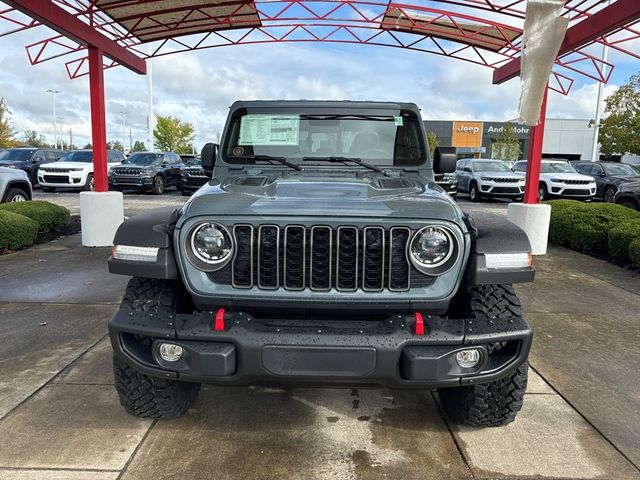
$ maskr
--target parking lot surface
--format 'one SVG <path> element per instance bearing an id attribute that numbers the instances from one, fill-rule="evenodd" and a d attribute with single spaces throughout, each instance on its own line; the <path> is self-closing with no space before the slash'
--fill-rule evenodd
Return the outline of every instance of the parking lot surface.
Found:
<path id="1" fill-rule="evenodd" d="M 514 423 L 495 429 L 460 428 L 447 421 L 439 410 L 437 395 L 428 392 L 354 389 L 298 389 L 234 388 L 205 386 L 187 417 L 168 421 L 148 421 L 128 416 L 117 402 L 111 371 L 111 349 L 106 333 L 106 324 L 116 308 L 128 279 L 107 274 L 108 249 L 85 249 L 76 235 L 0 258 L 0 432 L 0 479 L 93 480 L 130 479 L 476 479 L 503 478 L 640 479 L 640 280 L 631 272 L 567 250 L 551 247 L 549 255 L 535 259 L 538 272 L 535 283 L 517 287 L 526 315 L 535 331 L 528 391 L 523 409 Z M 125 194 L 127 216 L 153 206 L 181 204 L 185 198 L 175 194 L 158 197 Z M 35 196 L 77 209 L 77 193 L 43 194 L 37 191 Z M 475 212 L 506 213 L 505 203 L 471 205 L 462 200 L 463 206 Z"/>

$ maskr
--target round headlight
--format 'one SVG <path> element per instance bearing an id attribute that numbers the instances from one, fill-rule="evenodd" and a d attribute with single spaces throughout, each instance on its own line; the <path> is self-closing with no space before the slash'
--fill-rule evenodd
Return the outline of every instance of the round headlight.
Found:
<path id="1" fill-rule="evenodd" d="M 233 244 L 231 236 L 228 230 L 222 225 L 215 223 L 204 223 L 196 228 L 191 235 L 191 249 L 196 258 L 201 261 L 211 265 L 217 265 L 228 260 L 233 250 Z"/>
<path id="2" fill-rule="evenodd" d="M 440 267 L 448 261 L 453 253 L 454 249 L 454 240 L 452 235 L 447 229 L 436 226 L 429 226 L 423 228 L 416 233 L 412 239 L 409 248 L 409 254 L 411 262 L 418 270 L 423 272 Z"/>

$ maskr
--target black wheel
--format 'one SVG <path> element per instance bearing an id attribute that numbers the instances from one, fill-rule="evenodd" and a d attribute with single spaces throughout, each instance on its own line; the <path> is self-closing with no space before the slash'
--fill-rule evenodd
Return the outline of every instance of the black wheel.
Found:
<path id="1" fill-rule="evenodd" d="M 41 190 L 46 193 L 53 192 L 55 189 L 51 187 L 49 187 L 41 186 Z"/>
<path id="2" fill-rule="evenodd" d="M 493 427 L 506 425 L 514 420 L 522 405 L 527 384 L 528 370 L 528 364 L 524 363 L 508 376 L 494 382 L 460 387 L 438 389 L 438 393 L 444 413 L 456 423 L 469 426 L 480 427 Z M 509 318 L 522 315 L 520 302 L 511 285 L 481 285 L 467 288 L 465 298 L 467 318 L 489 317 L 494 318 Z M 493 348 L 500 348 L 499 344 Z"/>
<path id="3" fill-rule="evenodd" d="M 469 197 L 470 201 L 475 202 L 477 202 L 481 200 L 480 194 L 476 183 L 472 183 L 470 186 L 469 191 Z"/>
<path id="4" fill-rule="evenodd" d="M 139 417 L 148 418 L 174 418 L 185 414 L 197 397 L 200 387 L 199 383 L 182 382 L 174 380 L 151 377 L 136 371 L 119 359 L 114 357 L 113 362 L 115 385 L 121 404 L 129 414 Z M 173 314 L 185 310 L 189 301 L 181 284 L 174 281 L 133 277 L 129 282 L 120 306 L 121 309 L 159 313 L 169 313 Z"/>
<path id="5" fill-rule="evenodd" d="M 7 193 L 5 199 L 6 202 L 21 202 L 29 200 L 28 194 L 23 190 L 18 188 L 10 188 Z"/>
<path id="6" fill-rule="evenodd" d="M 615 194 L 617 193 L 617 188 L 611 185 L 606 187 L 603 197 L 605 202 L 609 203 L 613 203 L 614 201 Z"/>
<path id="7" fill-rule="evenodd" d="M 625 207 L 637 210 L 640 210 L 640 203 L 632 200 L 628 200 L 621 203 Z"/>
<path id="8" fill-rule="evenodd" d="M 180 189 L 182 196 L 191 196 L 192 193 L 189 191 L 182 189 Z"/>
<path id="9" fill-rule="evenodd" d="M 83 188 L 84 191 L 94 191 L 95 187 L 94 179 L 94 175 L 92 174 L 88 174 L 87 179 Z"/>
<path id="10" fill-rule="evenodd" d="M 539 185 L 538 196 L 541 200 L 545 200 L 549 197 L 547 188 L 545 184 L 542 183 Z"/>
<path id="11" fill-rule="evenodd" d="M 163 177 L 159 175 L 157 175 L 154 179 L 154 181 L 152 191 L 153 194 L 158 195 L 163 194 L 165 190 L 165 182 Z"/>

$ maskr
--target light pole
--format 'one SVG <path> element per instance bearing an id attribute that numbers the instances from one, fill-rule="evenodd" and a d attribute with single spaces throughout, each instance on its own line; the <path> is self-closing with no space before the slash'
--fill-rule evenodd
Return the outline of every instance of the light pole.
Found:
<path id="1" fill-rule="evenodd" d="M 591 160 L 595 162 L 599 160 L 599 135 L 602 112 L 602 105 L 603 89 L 604 87 L 603 82 L 598 82 L 598 88 L 597 101 L 594 125 L 594 132 L 592 150 L 592 156 Z M 603 78 L 606 78 L 606 64 L 608 57 L 608 46 L 604 43 L 602 53 L 602 74 Z M 607 5 L 611 5 L 611 0 L 609 0 Z"/>
<path id="2" fill-rule="evenodd" d="M 126 118 L 127 112 L 123 111 L 119 113 L 123 114 L 122 115 L 122 142 L 123 154 L 125 153 L 126 147 L 125 148 L 126 142 Z"/>
<path id="3" fill-rule="evenodd" d="M 61 92 L 56 90 L 50 89 L 46 90 L 46 92 L 52 94 L 53 106 L 53 117 L 54 137 L 54 141 L 55 147 L 57 150 L 58 146 L 57 126 L 56 109 L 56 94 L 60 93 Z"/>
<path id="4" fill-rule="evenodd" d="M 147 76 L 147 99 L 148 113 L 147 117 L 148 125 L 148 151 L 154 151 L 153 142 L 154 138 L 153 134 L 154 126 L 153 101 L 153 81 L 152 76 L 153 72 L 151 54 L 152 56 L 152 47 L 149 43 L 147 52 L 149 56 L 146 61 L 147 71 L 146 78 Z"/>

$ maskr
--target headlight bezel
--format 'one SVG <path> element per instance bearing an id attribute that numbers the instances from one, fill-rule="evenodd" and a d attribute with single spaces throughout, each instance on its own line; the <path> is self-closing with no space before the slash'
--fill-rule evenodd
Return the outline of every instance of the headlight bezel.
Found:
<path id="1" fill-rule="evenodd" d="M 221 223 L 213 221 L 205 221 L 198 223 L 191 228 L 188 233 L 186 239 L 185 251 L 187 258 L 192 265 L 198 269 L 205 272 L 214 272 L 226 267 L 235 255 L 236 247 L 234 238 L 229 229 Z M 213 260 L 207 259 L 198 254 L 194 243 L 196 235 L 200 230 L 209 227 L 213 227 L 219 230 L 227 237 L 230 243 L 230 247 L 229 251 L 225 257 L 218 260 Z"/>
<path id="2" fill-rule="evenodd" d="M 409 242 L 407 242 L 406 255 L 411 265 L 422 274 L 430 276 L 439 276 L 448 272 L 453 269 L 457 262 L 460 254 L 460 245 L 457 237 L 453 230 L 446 226 L 438 224 L 426 225 L 414 232 Z M 432 265 L 428 265 L 421 262 L 413 255 L 412 247 L 426 229 L 435 229 L 440 231 L 445 234 L 449 242 L 449 250 L 445 258 L 437 263 Z"/>

